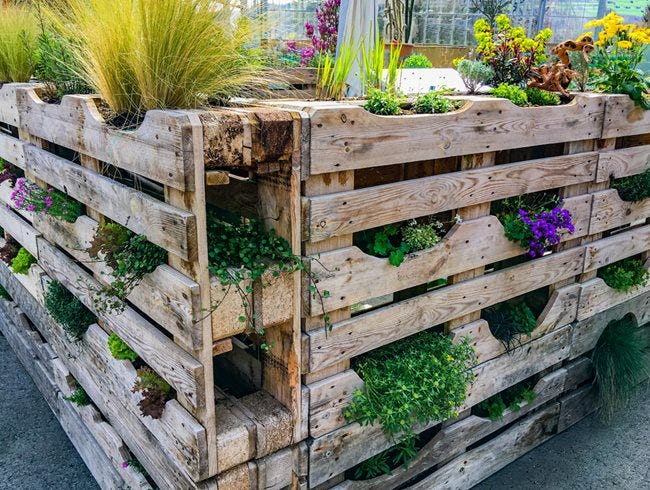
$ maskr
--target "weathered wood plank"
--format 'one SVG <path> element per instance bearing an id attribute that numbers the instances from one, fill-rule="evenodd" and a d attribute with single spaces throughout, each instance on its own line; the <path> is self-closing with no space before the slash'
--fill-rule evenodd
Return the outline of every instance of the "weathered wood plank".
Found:
<path id="1" fill-rule="evenodd" d="M 560 417 L 558 423 L 558 434 L 572 426 L 597 409 L 598 405 L 597 394 L 597 389 L 595 384 L 591 384 L 586 386 L 579 388 L 574 392 L 563 397 L 559 400 L 560 406 Z"/>
<path id="2" fill-rule="evenodd" d="M 607 181 L 610 178 L 621 178 L 641 173 L 650 168 L 650 145 L 643 145 L 635 147 L 609 151 L 600 152 L 597 175 L 597 182 Z"/>
<path id="3" fill-rule="evenodd" d="M 33 86 L 32 84 L 16 83 L 4 83 L 0 88 L 0 122 L 16 127 L 19 125 L 20 112 L 16 102 L 16 89 L 22 87 L 29 87 Z"/>
<path id="4" fill-rule="evenodd" d="M 4 133 L 0 133 L 0 158 L 21 168 L 25 168 L 25 159 L 23 147 L 23 142 L 18 139 Z"/>
<path id="5" fill-rule="evenodd" d="M 118 183 L 91 170 L 82 167 L 32 145 L 26 145 L 24 149 L 26 157 L 26 169 L 31 172 L 38 178 L 57 188 L 86 205 L 96 210 L 101 210 L 102 214 L 127 227 L 136 233 L 145 235 L 147 239 L 186 260 L 191 259 L 190 254 L 197 249 L 192 245 L 196 240 L 196 220 L 193 214 L 157 200 L 145 194 Z"/>
<path id="6" fill-rule="evenodd" d="M 153 272 L 144 276 L 132 290 L 127 299 L 173 335 L 181 339 L 184 345 L 193 346 L 197 344 L 195 322 L 203 313 L 195 307 L 200 291 L 196 283 L 171 267 L 165 264 L 160 266 Z M 86 216 L 82 216 L 74 223 L 69 223 L 46 216 L 35 216 L 34 225 L 50 243 L 56 243 L 86 267 L 94 272 L 99 282 L 109 285 L 113 280 L 112 271 L 103 262 L 92 259 L 86 252 L 96 232 L 98 225 L 96 221 Z"/>
<path id="7" fill-rule="evenodd" d="M 134 350 L 157 372 L 197 407 L 203 406 L 206 402 L 203 387 L 203 366 L 196 359 L 176 345 L 154 326 L 127 306 L 122 313 L 103 313 L 97 315 L 103 320 Z M 40 263 L 50 276 L 63 284 L 89 309 L 96 312 L 94 301 L 94 294 L 101 289 L 101 285 L 93 278 L 85 273 L 64 254 L 44 239 L 39 238 L 38 244 Z"/>
<path id="8" fill-rule="evenodd" d="M 480 204 L 505 198 L 579 183 L 590 182 L 595 179 L 598 157 L 596 152 L 583 153 L 456 172 L 333 194 L 304 198 L 303 203 L 308 221 L 309 240 L 314 242 L 333 236 L 356 232 L 388 224 Z"/>
<path id="9" fill-rule="evenodd" d="M 587 245 L 585 251 L 585 257 L 584 272 L 588 272 L 637 254 L 647 251 L 650 240 L 650 225 L 648 225 L 614 235 L 610 237 L 593 242 Z"/>
<path id="10" fill-rule="evenodd" d="M 439 244 L 435 247 L 406 255 L 404 262 L 398 267 L 391 266 L 387 259 L 378 258 L 365 253 L 357 247 L 347 247 L 319 254 L 308 264 L 320 290 L 331 292 L 328 298 L 310 297 L 308 305 L 311 314 L 315 314 L 351 305 L 372 297 L 377 297 L 465 271 L 515 257 L 525 252 L 519 245 L 507 239 L 502 225 L 496 217 L 488 216 L 455 224 Z M 563 206 L 571 212 L 576 230 L 574 234 L 564 236 L 562 240 L 570 240 L 588 234 L 591 209 L 591 196 L 585 195 L 566 199 Z"/>
<path id="11" fill-rule="evenodd" d="M 617 291 L 607 286 L 601 278 L 596 278 L 581 285 L 580 302 L 577 316 L 577 320 L 584 320 L 599 313 L 644 294 L 650 292 L 650 284 L 643 286 L 637 286 L 626 292 Z"/>
<path id="12" fill-rule="evenodd" d="M 331 331 L 319 330 L 308 332 L 310 349 L 309 370 L 321 369 L 343 359 L 347 359 L 473 311 L 479 310 L 525 293 L 557 282 L 580 272 L 583 266 L 584 252 L 581 247 L 545 257 L 455 285 L 449 286 L 334 324 Z"/>
<path id="13" fill-rule="evenodd" d="M 612 189 L 594 193 L 593 200 L 592 217 L 590 227 L 590 234 L 600 233 L 611 229 L 633 223 L 650 217 L 650 197 L 644 200 L 636 203 L 623 201 L 616 190 Z"/>
<path id="14" fill-rule="evenodd" d="M 569 357 L 571 327 L 567 326 L 514 350 L 511 354 L 505 354 L 474 368 L 476 377 L 472 386 L 468 387 L 468 398 L 459 411 L 467 409 L 497 393 Z M 378 424 L 363 427 L 355 423 L 341 428 L 314 440 L 310 448 L 310 485 L 314 486 L 352 467 L 358 463 L 390 447 L 394 444 Z M 423 427 L 416 428 L 419 432 L 440 423 L 435 421 Z"/>
<path id="15" fill-rule="evenodd" d="M 332 376 L 307 385 L 309 392 L 309 435 L 314 438 L 322 436 L 346 424 L 343 415 L 343 411 L 349 404 L 355 390 L 363 388 L 363 380 L 352 370 L 348 369 Z"/>
<path id="16" fill-rule="evenodd" d="M 12 211 L 6 207 L 0 205 L 0 225 L 7 233 L 16 240 L 35 257 L 38 257 L 38 252 L 36 244 L 37 237 L 40 235 L 33 227 L 22 219 Z"/>
<path id="17" fill-rule="evenodd" d="M 182 190 L 192 191 L 194 187 L 193 176 L 185 171 L 192 163 L 191 143 L 184 140 L 184 129 L 189 123 L 187 114 L 181 111 L 148 111 L 142 124 L 134 131 L 112 127 L 106 123 L 97 108 L 98 97 L 93 95 L 65 95 L 60 104 L 49 104 L 42 101 L 34 88 L 18 88 L 17 95 L 21 128 L 35 136 L 161 183 Z"/>
<path id="18" fill-rule="evenodd" d="M 567 141 L 600 138 L 604 111 L 604 96 L 592 94 L 579 94 L 570 104 L 554 107 L 518 108 L 507 100 L 482 97 L 460 97 L 469 102 L 457 112 L 444 114 L 397 117 L 375 116 L 357 105 L 302 103 L 302 108 L 311 115 L 311 174 L 379 166 L 501 150 L 519 147 L 550 144 Z"/>
<path id="19" fill-rule="evenodd" d="M 602 134 L 602 138 L 615 138 L 625 136 L 650 133 L 650 114 L 641 108 L 636 106 L 632 100 L 626 95 L 619 95 L 607 94 Z"/>

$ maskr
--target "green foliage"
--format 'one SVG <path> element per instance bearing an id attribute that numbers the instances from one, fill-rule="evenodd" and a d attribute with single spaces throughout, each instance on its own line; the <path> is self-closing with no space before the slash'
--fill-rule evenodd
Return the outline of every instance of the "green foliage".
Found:
<path id="1" fill-rule="evenodd" d="M 526 383 L 520 383 L 507 389 L 502 392 L 491 397 L 476 405 L 473 409 L 473 413 L 480 417 L 488 417 L 493 421 L 498 421 L 502 420 L 506 409 L 516 412 L 521 409 L 521 405 L 524 401 L 529 404 L 533 403 L 537 396 L 534 390 L 529 387 Z"/>
<path id="2" fill-rule="evenodd" d="M 376 41 L 371 50 L 367 50 L 363 40 L 361 46 L 362 61 L 363 59 L 361 76 L 365 89 L 370 93 L 373 89 L 388 92 L 394 95 L 396 92 L 397 72 L 400 67 L 399 58 L 401 50 L 401 44 L 390 43 L 388 62 L 388 77 L 384 78 L 385 60 L 384 44 L 381 40 L 381 36 L 378 30 L 375 37 Z"/>
<path id="3" fill-rule="evenodd" d="M 173 394 L 171 386 L 161 377 L 149 367 L 144 367 L 137 370 L 138 377 L 132 389 L 132 393 L 140 393 L 143 397 L 139 404 L 140 409 L 143 416 L 150 416 L 155 419 L 159 419 L 162 415 L 167 401 L 171 398 Z"/>
<path id="4" fill-rule="evenodd" d="M 514 104 L 518 106 L 525 106 L 529 105 L 528 97 L 526 91 L 515 85 L 503 83 L 491 90 L 490 94 L 496 97 L 508 99 Z"/>
<path id="5" fill-rule="evenodd" d="M 463 82 L 467 88 L 470 94 L 474 94 L 479 90 L 481 86 L 488 85 L 493 80 L 495 75 L 494 71 L 491 67 L 480 61 L 476 60 L 462 59 L 457 64 L 456 68 Z"/>
<path id="6" fill-rule="evenodd" d="M 637 391 L 640 381 L 650 374 L 650 360 L 648 354 L 649 343 L 647 336 L 638 326 L 636 320 L 631 314 L 619 320 L 610 322 L 602 333 L 592 354 L 592 360 L 596 374 L 596 380 L 600 405 L 599 415 L 605 423 L 609 423 L 619 411 L 625 408 L 631 398 Z"/>
<path id="7" fill-rule="evenodd" d="M 36 39 L 38 31 L 38 27 L 36 19 L 32 12 L 27 8 L 9 4 L 3 8 L 0 17 L 0 82 L 29 82 L 34 70 L 34 55 L 36 48 Z"/>
<path id="8" fill-rule="evenodd" d="M 612 180 L 611 187 L 617 190 L 620 198 L 625 201 L 632 202 L 639 202 L 650 197 L 650 169 L 649 169 L 640 174 Z"/>
<path id="9" fill-rule="evenodd" d="M 426 94 L 421 95 L 417 97 L 413 105 L 415 112 L 423 114 L 446 113 L 457 109 L 462 106 L 462 102 L 443 97 L 443 94 L 448 94 L 448 90 L 440 90 L 436 91 L 432 91 Z"/>
<path id="10" fill-rule="evenodd" d="M 149 479 L 150 477 L 144 466 L 143 466 L 137 458 L 133 457 L 123 462 L 123 467 L 131 467 L 131 468 L 145 476 L 145 478 Z"/>
<path id="11" fill-rule="evenodd" d="M 357 466 L 354 471 L 354 480 L 367 480 L 372 479 L 381 475 L 390 473 L 391 469 L 388 463 L 388 455 L 387 451 L 384 451 L 366 460 Z"/>
<path id="12" fill-rule="evenodd" d="M 397 115 L 401 114 L 400 101 L 395 95 L 389 92 L 384 92 L 374 89 L 370 89 L 368 99 L 363 108 L 370 112 L 377 115 Z"/>
<path id="13" fill-rule="evenodd" d="M 632 257 L 608 265 L 598 270 L 598 276 L 603 279 L 608 286 L 618 291 L 627 292 L 631 289 L 637 286 L 646 286 L 650 274 L 641 260 Z"/>
<path id="14" fill-rule="evenodd" d="M 138 354 L 129 347 L 118 335 L 113 332 L 108 338 L 108 343 L 109 349 L 112 355 L 115 359 L 122 360 L 128 360 L 134 362 L 138 358 Z"/>
<path id="15" fill-rule="evenodd" d="M 507 407 L 501 396 L 498 394 L 480 403 L 477 410 L 481 411 L 485 411 L 490 420 L 494 421 L 498 421 L 502 420 L 505 411 Z"/>
<path id="16" fill-rule="evenodd" d="M 98 229 L 87 251 L 93 259 L 101 259 L 111 268 L 114 279 L 109 287 L 102 288 L 94 298 L 95 306 L 97 311 L 104 312 L 122 311 L 125 306 L 124 301 L 133 289 L 145 275 L 152 272 L 160 265 L 166 263 L 167 253 L 164 249 L 148 241 L 144 235 L 137 235 L 121 225 L 114 223 L 104 223 Z"/>
<path id="17" fill-rule="evenodd" d="M 90 405 L 92 401 L 84 389 L 79 384 L 75 389 L 69 396 L 63 398 L 78 406 L 85 406 Z"/>
<path id="18" fill-rule="evenodd" d="M 370 244 L 370 252 L 374 255 L 382 257 L 388 257 L 390 264 L 397 267 L 400 266 L 404 259 L 405 254 L 409 252 L 410 248 L 408 244 L 402 241 L 395 245 L 395 240 L 398 236 L 398 228 L 393 225 L 387 225 L 381 230 L 374 233 L 374 237 Z"/>
<path id="19" fill-rule="evenodd" d="M 541 106 L 560 105 L 560 98 L 557 94 L 548 91 L 533 87 L 525 89 L 525 93 L 527 97 L 529 104 L 533 106 Z"/>
<path id="20" fill-rule="evenodd" d="M 390 473 L 392 469 L 402 465 L 407 465 L 417 454 L 416 440 L 420 438 L 418 434 L 415 437 L 405 440 L 382 452 L 362 462 L 353 469 L 353 480 L 369 480 L 377 477 L 381 475 Z"/>
<path id="21" fill-rule="evenodd" d="M 179 108 L 194 108 L 210 99 L 226 100 L 233 96 L 245 94 L 248 87 L 261 81 L 263 68 L 254 57 L 249 57 L 246 52 L 265 28 L 259 21 L 246 15 L 237 15 L 235 2 L 222 0 L 110 0 L 56 0 L 48 10 L 48 16 L 63 39 L 76 39 L 69 47 L 80 68 L 80 75 L 106 102 L 116 114 L 137 114 L 150 109 Z"/>
<path id="22" fill-rule="evenodd" d="M 16 209 L 25 210 L 30 212 L 47 214 L 56 218 L 67 222 L 74 223 L 83 213 L 83 205 L 66 194 L 53 188 L 42 188 L 37 184 L 24 178 L 19 178 L 16 182 L 14 189 L 11 195 L 11 199 Z"/>
<path id="23" fill-rule="evenodd" d="M 94 315 L 71 293 L 59 282 L 51 281 L 45 295 L 45 305 L 53 319 L 59 324 L 70 337 L 76 340 L 80 340 L 90 325 L 95 323 L 96 319 Z"/>
<path id="24" fill-rule="evenodd" d="M 536 326 L 536 320 L 535 316 L 530 308 L 523 299 L 516 299 L 510 301 L 498 304 L 487 308 L 482 311 L 482 318 L 489 322 L 490 329 L 494 337 L 501 341 L 509 352 L 520 335 L 530 335 Z"/>
<path id="25" fill-rule="evenodd" d="M 387 434 L 397 443 L 414 439 L 415 424 L 447 419 L 456 415 L 455 409 L 465 401 L 467 385 L 475 379 L 471 368 L 474 364 L 474 351 L 467 339 L 457 345 L 448 337 L 428 330 L 363 355 L 356 361 L 355 370 L 365 382 L 363 390 L 356 390 L 351 403 L 344 412 L 347 421 L 368 425 L 379 422 Z"/>
<path id="26" fill-rule="evenodd" d="M 31 255 L 25 248 L 21 248 L 16 256 L 11 263 L 11 267 L 12 271 L 16 274 L 20 274 L 27 275 L 31 266 L 37 262 L 36 258 Z"/>
<path id="27" fill-rule="evenodd" d="M 92 89 L 78 75 L 81 70 L 76 59 L 72 55 L 68 46 L 70 42 L 55 33 L 43 30 L 38 37 L 38 45 L 35 75 L 45 86 L 45 96 L 51 100 L 57 100 L 68 94 L 84 94 L 91 93 Z"/>
<path id="28" fill-rule="evenodd" d="M 207 226 L 209 266 L 211 274 L 217 277 L 222 285 L 237 288 L 247 315 L 239 320 L 252 330 L 255 326 L 251 303 L 248 298 L 252 292 L 252 288 L 241 289 L 239 284 L 244 281 L 253 282 L 269 275 L 276 279 L 282 272 L 293 272 L 304 269 L 300 257 L 294 255 L 288 242 L 271 230 L 267 232 L 257 220 L 243 218 L 237 223 L 232 223 L 222 219 L 213 209 L 208 209 L 208 222 Z"/>
<path id="29" fill-rule="evenodd" d="M 423 54 L 414 53 L 405 59 L 402 67 L 405 69 L 423 69 L 432 68 L 433 66 L 432 62 Z"/>
<path id="30" fill-rule="evenodd" d="M 414 252 L 434 247 L 441 241 L 444 229 L 443 224 L 437 221 L 422 223 L 413 220 L 409 223 L 401 228 L 402 240 L 409 246 L 409 251 Z"/>
<path id="31" fill-rule="evenodd" d="M 328 52 L 319 57 L 317 72 L 316 98 L 320 100 L 341 100 L 344 96 L 347 89 L 347 85 L 346 81 L 355 61 L 358 50 L 356 46 L 352 46 L 348 43 L 342 43 L 339 47 L 338 56 L 334 57 Z"/>
<path id="32" fill-rule="evenodd" d="M 8 301 L 12 301 L 12 299 L 10 295 L 6 289 L 1 285 L 0 286 L 0 298 Z"/>

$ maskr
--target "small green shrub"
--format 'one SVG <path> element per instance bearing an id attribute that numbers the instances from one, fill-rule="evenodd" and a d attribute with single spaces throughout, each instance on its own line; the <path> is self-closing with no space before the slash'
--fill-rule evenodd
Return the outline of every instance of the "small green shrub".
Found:
<path id="1" fill-rule="evenodd" d="M 156 420 L 162 416 L 166 403 L 171 397 L 173 393 L 170 385 L 154 371 L 150 367 L 145 367 L 137 370 L 138 377 L 132 389 L 132 393 L 140 393 L 143 397 L 139 404 L 140 409 L 143 416 L 150 416 Z"/>
<path id="2" fill-rule="evenodd" d="M 374 114 L 387 116 L 392 115 L 397 115 L 401 114 L 400 101 L 394 94 L 388 92 L 384 92 L 374 89 L 370 89 L 367 102 L 363 106 L 366 110 Z"/>
<path id="3" fill-rule="evenodd" d="M 95 316 L 71 293 L 60 283 L 56 281 L 51 281 L 45 295 L 45 305 L 53 319 L 59 324 L 70 337 L 76 340 L 80 340 L 90 325 L 96 322 Z"/>
<path id="4" fill-rule="evenodd" d="M 138 358 L 138 354 L 129 347 L 118 335 L 113 332 L 108 338 L 108 343 L 109 349 L 112 355 L 115 359 L 122 360 L 128 360 L 134 362 Z"/>
<path id="5" fill-rule="evenodd" d="M 592 354 L 592 361 L 595 369 L 598 394 L 600 405 L 599 414 L 604 423 L 608 423 L 628 404 L 631 398 L 637 391 L 640 381 L 650 374 L 650 362 L 648 354 L 649 343 L 646 334 L 638 326 L 636 320 L 631 314 L 619 320 L 610 322 L 604 330 Z"/>
<path id="6" fill-rule="evenodd" d="M 639 202 L 650 197 L 650 168 L 642 173 L 632 176 L 612 180 L 611 187 L 617 190 L 620 198 L 625 201 L 630 202 Z"/>
<path id="7" fill-rule="evenodd" d="M 485 411 L 488 417 L 493 421 L 497 421 L 502 420 L 505 411 L 507 407 L 500 394 L 498 394 L 480 403 L 478 409 L 476 410 Z"/>
<path id="8" fill-rule="evenodd" d="M 415 424 L 447 419 L 456 415 L 455 409 L 465 401 L 467 385 L 473 381 L 474 350 L 467 339 L 457 345 L 448 337 L 428 330 L 363 355 L 355 363 L 355 370 L 365 382 L 364 390 L 355 390 L 352 401 L 344 412 L 346 421 L 369 425 L 379 422 L 389 437 L 397 442 L 411 441 L 415 436 L 414 430 Z"/>
<path id="9" fill-rule="evenodd" d="M 402 240 L 408 245 L 410 253 L 434 247 L 441 241 L 444 229 L 443 224 L 437 221 L 426 223 L 422 223 L 412 220 L 408 225 L 401 227 Z"/>
<path id="10" fill-rule="evenodd" d="M 494 337 L 501 341 L 509 352 L 520 335 L 530 335 L 536 326 L 536 319 L 531 309 L 522 299 L 518 299 L 495 305 L 487 308 L 482 311 L 482 317 L 489 323 L 490 329 Z"/>
<path id="11" fill-rule="evenodd" d="M 440 90 L 438 91 L 432 91 L 426 94 L 421 95 L 417 97 L 413 105 L 413 109 L 419 114 L 425 114 L 444 113 L 456 110 L 462 105 L 462 102 L 453 100 L 443 96 L 443 94 L 447 94 L 450 92 L 446 90 Z"/>
<path id="12" fill-rule="evenodd" d="M 634 287 L 639 286 L 646 286 L 650 274 L 641 260 L 633 258 L 628 258 L 617 262 L 613 263 L 601 268 L 598 272 L 598 276 L 603 279 L 608 286 L 619 291 L 627 292 Z"/>
<path id="13" fill-rule="evenodd" d="M 425 55 L 417 53 L 414 53 L 406 58 L 403 63 L 403 69 L 424 69 L 431 68 L 434 66 L 429 59 Z"/>
<path id="14" fill-rule="evenodd" d="M 516 412 L 521 409 L 521 405 L 524 401 L 529 404 L 533 403 L 537 396 L 533 389 L 524 382 L 513 386 L 487 399 L 473 407 L 472 412 L 479 417 L 488 417 L 493 421 L 497 421 L 502 420 L 506 409 Z"/>
<path id="15" fill-rule="evenodd" d="M 16 274 L 20 274 L 27 275 L 31 266 L 37 262 L 36 258 L 31 255 L 25 248 L 21 248 L 16 256 L 11 263 L 11 267 L 12 271 Z"/>
<path id="16" fill-rule="evenodd" d="M 529 104 L 535 106 L 544 106 L 559 105 L 561 101 L 559 96 L 552 92 L 533 87 L 529 87 L 525 91 Z"/>
<path id="17" fill-rule="evenodd" d="M 474 94 L 483 86 L 489 85 L 495 76 L 495 72 L 491 67 L 480 61 L 466 59 L 462 59 L 457 64 L 456 68 L 463 82 L 467 88 L 470 94 Z"/>
<path id="18" fill-rule="evenodd" d="M 12 301 L 12 299 L 10 295 L 6 289 L 1 285 L 0 286 L 0 298 L 8 301 Z"/>
<path id="19" fill-rule="evenodd" d="M 85 406 L 90 405 L 92 401 L 84 389 L 79 384 L 75 389 L 69 396 L 63 398 L 78 406 Z"/>
<path id="20" fill-rule="evenodd" d="M 504 98 L 510 100 L 514 104 L 521 107 L 529 105 L 528 97 L 525 91 L 518 86 L 505 83 L 503 83 L 491 90 L 490 94 L 495 97 Z"/>

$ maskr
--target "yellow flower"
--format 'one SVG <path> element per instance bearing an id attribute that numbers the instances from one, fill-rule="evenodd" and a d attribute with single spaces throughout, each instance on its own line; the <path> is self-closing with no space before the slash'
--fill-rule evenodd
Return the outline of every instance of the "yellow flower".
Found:
<path id="1" fill-rule="evenodd" d="M 629 38 L 633 41 L 642 44 L 650 44 L 650 29 L 638 29 L 633 32 L 629 34 Z"/>
<path id="2" fill-rule="evenodd" d="M 626 40 L 622 40 L 617 42 L 617 44 L 619 48 L 624 49 L 631 49 L 633 45 L 632 42 Z"/>

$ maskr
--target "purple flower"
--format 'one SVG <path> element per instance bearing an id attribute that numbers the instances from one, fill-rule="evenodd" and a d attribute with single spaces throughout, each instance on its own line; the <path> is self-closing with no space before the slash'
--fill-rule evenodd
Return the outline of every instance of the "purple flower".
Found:
<path id="1" fill-rule="evenodd" d="M 126 461 L 123 461 L 121 467 L 122 465 L 123 470 L 124 469 L 128 468 L 129 465 L 128 464 Z"/>
<path id="2" fill-rule="evenodd" d="M 36 208 L 34 204 L 29 204 L 31 205 L 28 205 L 26 209 L 27 209 L 28 212 L 34 212 Z"/>
<path id="3" fill-rule="evenodd" d="M 564 230 L 574 234 L 575 230 L 570 212 L 568 210 L 557 207 L 550 211 L 544 211 L 531 216 L 529 212 L 522 208 L 518 212 L 519 217 L 524 224 L 528 226 L 530 233 L 530 239 L 528 243 L 529 252 L 528 253 L 532 258 L 542 256 L 549 247 L 559 244 Z"/>

